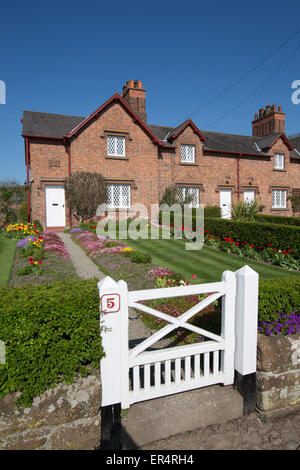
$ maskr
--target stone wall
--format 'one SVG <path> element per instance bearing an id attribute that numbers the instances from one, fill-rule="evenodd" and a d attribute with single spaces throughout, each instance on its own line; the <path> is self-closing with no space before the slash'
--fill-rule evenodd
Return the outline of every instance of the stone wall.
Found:
<path id="1" fill-rule="evenodd" d="M 300 333 L 294 335 L 288 336 L 279 335 L 267 337 L 259 334 L 258 339 L 257 376 L 257 408 L 261 411 L 270 411 L 281 410 L 300 406 Z"/>
<path id="2" fill-rule="evenodd" d="M 67 450 L 92 450 L 99 445 L 101 434 L 101 414 L 100 410 L 101 398 L 101 392 L 99 372 L 95 370 L 90 376 L 78 378 L 72 385 L 60 384 L 54 388 L 47 391 L 39 397 L 34 398 L 32 405 L 27 408 L 16 408 L 15 403 L 19 393 L 8 393 L 0 402 L 0 449 L 11 450 L 36 449 Z"/>

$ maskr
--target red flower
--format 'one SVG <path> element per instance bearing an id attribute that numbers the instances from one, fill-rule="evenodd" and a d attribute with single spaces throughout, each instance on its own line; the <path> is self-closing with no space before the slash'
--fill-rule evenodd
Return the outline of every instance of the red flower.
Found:
<path id="1" fill-rule="evenodd" d="M 270 248 L 272 245 L 270 242 L 269 244 Z"/>
<path id="2" fill-rule="evenodd" d="M 247 244 L 247 242 L 244 242 L 244 244 Z"/>
<path id="3" fill-rule="evenodd" d="M 33 261 L 34 258 L 32 257 L 27 258 L 31 261 Z"/>
<path id="4" fill-rule="evenodd" d="M 42 261 L 38 261 L 39 264 L 42 264 Z"/>
<path id="5" fill-rule="evenodd" d="M 194 279 L 198 278 L 197 277 L 197 275 L 193 274 L 192 277 Z"/>
<path id="6" fill-rule="evenodd" d="M 249 246 L 254 247 L 254 245 L 252 244 Z"/>
<path id="7" fill-rule="evenodd" d="M 289 248 L 288 252 L 292 252 L 291 248 L 290 250 Z"/>
<path id="8" fill-rule="evenodd" d="M 29 263 L 32 265 L 35 263 L 32 261 Z"/>
<path id="9" fill-rule="evenodd" d="M 257 247 L 261 249 L 262 247 L 261 246 Z"/>
<path id="10" fill-rule="evenodd" d="M 277 249 L 272 250 L 275 252 L 277 252 Z"/>

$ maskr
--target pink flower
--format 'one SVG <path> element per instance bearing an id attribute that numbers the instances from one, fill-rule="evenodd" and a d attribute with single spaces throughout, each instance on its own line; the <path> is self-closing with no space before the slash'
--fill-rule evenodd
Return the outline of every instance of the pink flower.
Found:
<path id="1" fill-rule="evenodd" d="M 197 275 L 193 274 L 192 277 L 194 279 L 198 278 L 197 277 Z"/>

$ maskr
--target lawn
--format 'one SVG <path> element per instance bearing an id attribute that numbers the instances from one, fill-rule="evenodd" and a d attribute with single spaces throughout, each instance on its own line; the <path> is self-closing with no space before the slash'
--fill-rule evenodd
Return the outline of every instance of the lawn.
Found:
<path id="1" fill-rule="evenodd" d="M 190 283 L 213 282 L 218 281 L 225 270 L 230 270 L 235 271 L 247 264 L 250 267 L 259 273 L 261 279 L 282 278 L 299 277 L 300 273 L 285 270 L 281 268 L 262 263 L 260 263 L 212 249 L 205 246 L 200 250 L 192 251 L 185 250 L 185 241 L 179 239 L 161 240 L 133 240 L 129 239 L 124 242 L 129 246 L 137 250 L 144 251 L 152 256 L 152 262 L 160 266 L 168 268 L 183 275 Z M 196 275 L 198 279 L 192 279 L 192 275 Z"/>
<path id="2" fill-rule="evenodd" d="M 16 240 L 12 239 L 5 238 L 0 234 L 0 286 L 6 286 L 9 282 L 11 270 L 14 263 L 16 248 Z"/>

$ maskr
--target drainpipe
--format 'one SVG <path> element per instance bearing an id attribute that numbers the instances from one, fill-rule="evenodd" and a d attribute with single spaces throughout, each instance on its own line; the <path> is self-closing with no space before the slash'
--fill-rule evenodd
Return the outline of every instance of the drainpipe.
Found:
<path id="1" fill-rule="evenodd" d="M 27 192 L 27 217 L 29 223 L 30 221 L 30 189 L 29 170 L 29 142 L 28 137 L 25 137 L 25 146 L 26 166 L 26 172 Z"/>
<path id="2" fill-rule="evenodd" d="M 71 141 L 66 139 L 67 146 L 68 160 L 68 176 L 72 175 L 71 174 Z M 69 207 L 69 226 L 71 229 L 72 225 L 72 220 L 71 207 Z"/>
<path id="3" fill-rule="evenodd" d="M 240 162 L 241 152 L 238 157 L 237 155 L 237 194 L 239 200 L 240 198 Z"/>

